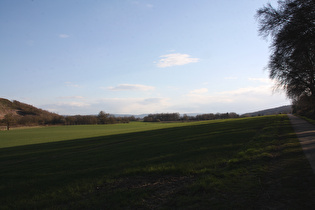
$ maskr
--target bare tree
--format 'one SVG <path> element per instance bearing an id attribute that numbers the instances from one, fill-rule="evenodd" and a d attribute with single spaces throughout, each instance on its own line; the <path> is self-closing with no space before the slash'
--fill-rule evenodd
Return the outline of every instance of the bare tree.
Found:
<path id="1" fill-rule="evenodd" d="M 259 31 L 261 36 L 265 37 L 271 37 L 272 41 L 270 48 L 271 48 L 271 54 L 268 66 L 270 73 L 270 78 L 276 80 L 277 84 L 277 88 L 284 89 L 288 97 L 293 100 L 298 101 L 300 97 L 308 97 L 315 98 L 315 13 L 315 0 L 278 0 L 278 8 L 274 8 L 271 4 L 268 4 L 257 11 L 257 17 L 259 21 Z"/>
<path id="2" fill-rule="evenodd" d="M 6 114 L 4 117 L 3 121 L 5 122 L 7 126 L 7 130 L 10 130 L 10 126 L 14 123 L 15 120 L 13 115 L 11 112 L 10 114 Z"/>

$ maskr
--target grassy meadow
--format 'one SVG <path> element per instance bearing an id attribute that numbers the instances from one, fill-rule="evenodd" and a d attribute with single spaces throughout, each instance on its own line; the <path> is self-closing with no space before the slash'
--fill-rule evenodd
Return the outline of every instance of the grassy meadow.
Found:
<path id="1" fill-rule="evenodd" d="M 149 123 L 137 122 L 126 124 L 78 126 L 62 126 L 0 131 L 0 155 L 1 175 L 0 197 L 1 209 L 173 209 L 312 209 L 315 204 L 315 177 L 307 161 L 286 115 L 181 123 Z"/>
<path id="2" fill-rule="evenodd" d="M 187 124 L 182 122 L 174 123 L 151 123 L 135 122 L 131 122 L 126 124 L 119 124 L 97 125 L 58 126 L 46 126 L 39 127 L 35 129 L 26 127 L 16 128 L 11 129 L 10 132 L 1 132 L 1 139 L 0 148 L 18 146 L 33 144 L 47 143 L 61 141 L 79 139 L 113 135 L 131 133 L 154 130 L 159 129 L 175 127 L 187 126 Z"/>

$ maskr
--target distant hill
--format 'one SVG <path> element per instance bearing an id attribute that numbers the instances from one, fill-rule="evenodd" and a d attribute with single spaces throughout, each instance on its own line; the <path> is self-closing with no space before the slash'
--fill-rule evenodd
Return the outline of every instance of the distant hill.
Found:
<path id="1" fill-rule="evenodd" d="M 242 116 L 261 116 L 266 115 L 283 114 L 287 114 L 292 112 L 292 106 L 290 105 L 285 105 L 287 106 L 282 106 L 274 108 L 264 110 L 248 113 L 243 114 Z"/>
<path id="2" fill-rule="evenodd" d="M 9 99 L 0 98 L 0 120 L 2 120 L 6 114 L 11 114 L 14 116 L 12 117 L 17 117 L 21 118 L 26 116 L 41 117 L 50 118 L 54 118 L 59 117 L 59 115 L 48 111 L 37 108 L 31 105 L 14 100 L 13 101 L 7 100 Z"/>
<path id="3" fill-rule="evenodd" d="M 13 101 L 7 100 L 9 99 L 0 98 L 0 121 L 3 119 L 6 114 L 11 114 L 16 117 L 21 118 L 26 117 L 31 118 L 29 117 L 43 118 L 44 121 L 47 122 L 57 118 L 59 118 L 63 117 L 59 115 L 48 111 L 37 108 L 31 105 L 14 100 Z M 249 116 L 270 115 L 284 113 L 291 113 L 292 109 L 292 105 L 286 105 L 288 106 L 283 106 L 264 110 L 248 113 L 243 114 L 242 116 Z M 115 114 L 115 117 L 124 117 L 133 116 L 137 118 L 142 118 L 146 116 L 147 116 L 147 114 L 137 115 L 131 115 Z M 194 116 L 200 114 L 194 113 L 192 114 L 186 114 L 189 116 Z"/>

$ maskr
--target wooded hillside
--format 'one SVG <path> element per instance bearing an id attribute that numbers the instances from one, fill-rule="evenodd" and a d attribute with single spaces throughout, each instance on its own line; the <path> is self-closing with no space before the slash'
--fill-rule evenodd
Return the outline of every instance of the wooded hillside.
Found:
<path id="1" fill-rule="evenodd" d="M 87 115 L 63 116 L 44 110 L 35 107 L 31 105 L 20 102 L 15 100 L 11 101 L 7 99 L 0 98 L 0 125 L 7 126 L 8 130 L 12 126 L 47 125 L 75 125 L 98 124 L 105 124 L 126 123 L 137 120 L 134 116 L 122 117 L 116 117 L 108 113 L 102 111 L 97 115 Z"/>
<path id="2" fill-rule="evenodd" d="M 10 125 L 11 124 L 29 125 L 36 124 L 58 124 L 63 123 L 63 117 L 55 113 L 52 113 L 48 111 L 37 108 L 31 105 L 14 100 L 13 101 L 7 100 L 9 99 L 0 98 L 0 120 L 5 121 L 3 120 L 11 121 Z"/>

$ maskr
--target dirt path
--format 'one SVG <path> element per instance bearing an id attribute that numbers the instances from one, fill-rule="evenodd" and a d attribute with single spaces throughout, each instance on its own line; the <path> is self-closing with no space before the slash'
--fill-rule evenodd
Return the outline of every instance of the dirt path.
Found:
<path id="1" fill-rule="evenodd" d="M 288 116 L 294 129 L 297 136 L 300 142 L 304 152 L 306 156 L 309 161 L 314 173 L 315 173 L 315 125 L 313 125 L 304 120 L 297 117 L 293 115 L 289 114 Z"/>

